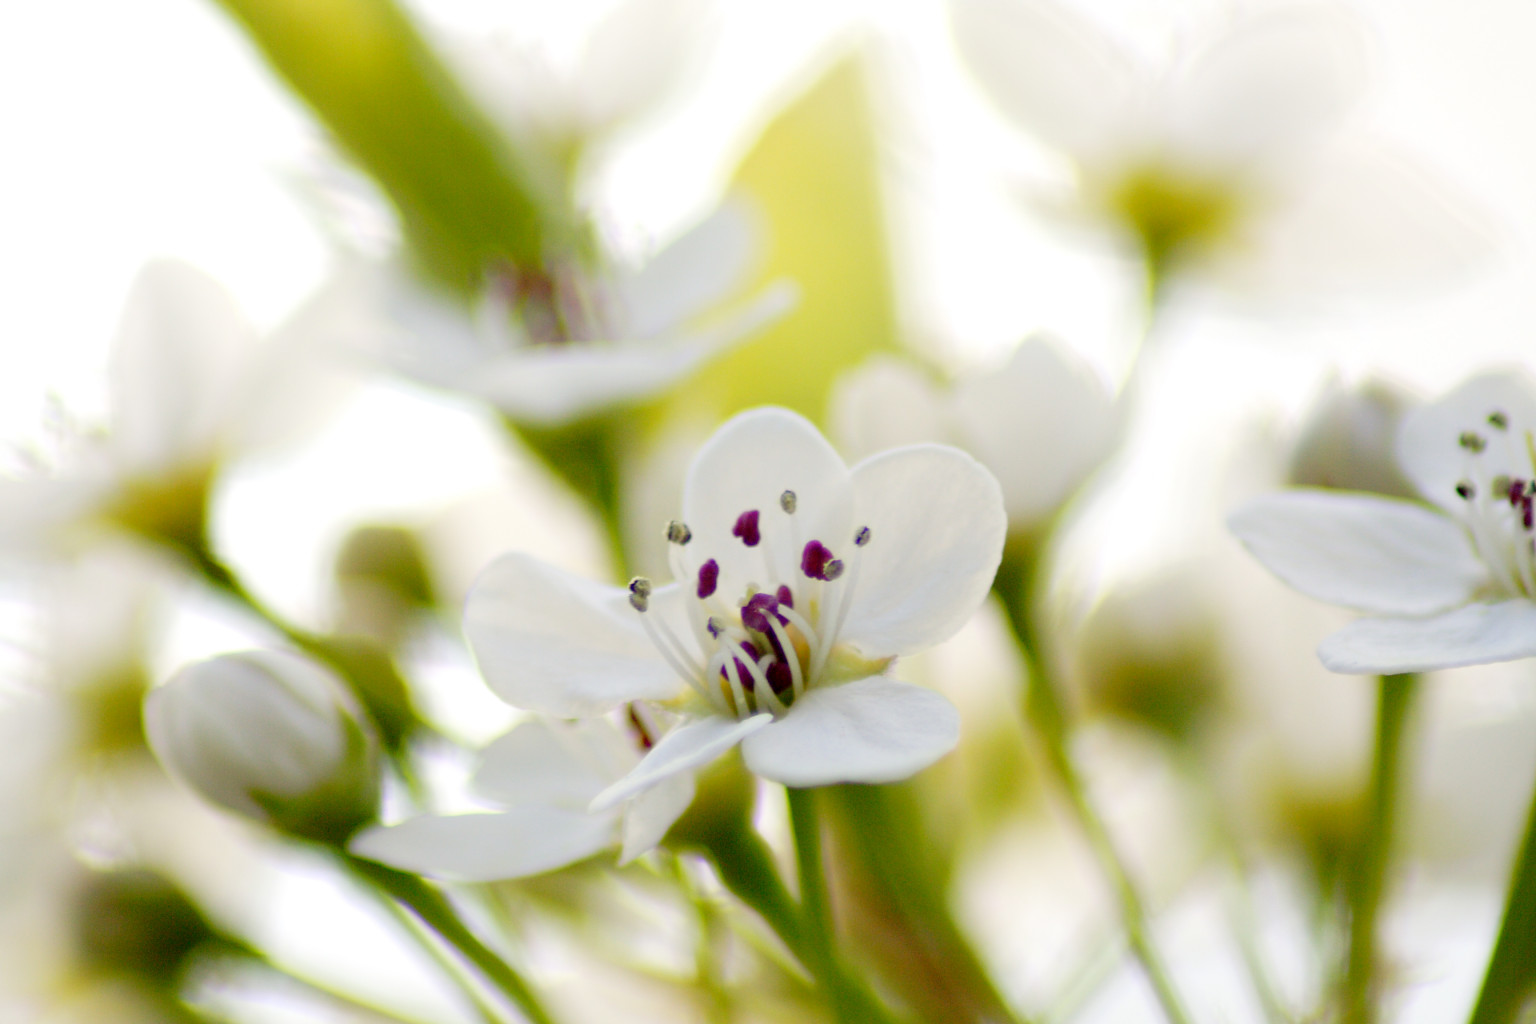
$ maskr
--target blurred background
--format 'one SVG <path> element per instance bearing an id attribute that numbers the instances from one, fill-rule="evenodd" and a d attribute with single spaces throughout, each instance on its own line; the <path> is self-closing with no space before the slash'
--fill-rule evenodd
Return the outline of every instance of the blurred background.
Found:
<path id="1" fill-rule="evenodd" d="M 1159 715 L 1158 680 L 1179 690 L 1171 706 L 1220 707 L 1220 725 L 1195 759 L 1240 834 L 1286 855 L 1253 869 L 1252 912 L 1284 989 L 1306 990 L 1311 919 L 1297 879 L 1328 859 L 1329 815 L 1354 797 L 1369 756 L 1373 691 L 1315 665 L 1314 643 L 1345 618 L 1290 593 L 1247 561 L 1220 523 L 1241 498 L 1298 477 L 1316 454 L 1317 409 L 1331 391 L 1379 378 L 1406 394 L 1433 395 L 1480 368 L 1530 364 L 1536 309 L 1536 9 L 1512 0 L 1466 6 L 1385 0 L 1327 6 L 1364 37 L 1364 87 L 1347 127 L 1436 207 L 1434 224 L 1376 245 L 1402 260 L 1347 265 L 1323 288 L 1299 275 L 1269 288 L 1192 275 L 1164 296 L 1145 345 L 1144 281 L 1116 235 L 1073 220 L 1044 199 L 1072 176 L 1061 155 L 1009 122 L 961 60 L 944 5 L 928 0 L 699 0 L 674 83 L 657 103 L 605 133 L 583 160 L 578 197 L 618 260 L 641 261 L 711 209 L 733 182 L 751 190 L 801 258 L 768 257 L 774 271 L 799 280 L 807 317 L 831 294 L 846 316 L 822 318 L 826 363 L 786 369 L 775 396 L 827 421 L 832 372 L 873 348 L 905 352 L 949 375 L 995 369 L 1020 339 L 1043 331 L 1080 356 L 1109 387 L 1120 387 L 1141 353 L 1124 446 L 1059 537 L 1061 647 L 1089 716 L 1082 751 L 1111 818 L 1136 838 L 1130 853 L 1166 900 L 1172 958 L 1208 1019 L 1251 1020 L 1230 943 L 1207 929 L 1214 887 L 1195 867 L 1211 855 L 1178 826 L 1192 799 L 1180 750 L 1191 722 Z M 109 353 L 134 273 L 150 258 L 174 256 L 210 272 L 264 332 L 284 323 L 351 252 L 385 255 L 400 236 L 386 203 L 350 168 L 218 4 L 196 0 L 58 0 L 0 10 L 0 119 L 10 134 L 0 200 L 0 433 L 21 462 L 65 423 L 99 423 L 107 414 Z M 223 477 L 211 511 L 214 544 L 265 602 L 299 623 L 325 620 L 347 601 L 334 567 L 358 524 L 402 524 L 423 537 L 441 606 L 450 610 L 486 559 L 517 546 L 592 576 L 610 572 L 602 529 L 482 405 L 390 376 L 363 372 L 307 446 L 244 461 Z M 1475 992 L 1536 763 L 1536 695 L 1527 663 L 1440 673 L 1424 701 L 1403 893 L 1387 920 L 1392 947 L 1409 969 L 1399 1021 L 1454 1020 Z M 237 826 L 132 784 L 115 783 L 141 820 L 134 842 L 279 961 L 425 1020 L 472 1019 L 421 959 L 380 924 L 379 913 L 302 859 L 254 854 Z M 1109 917 L 1077 847 L 1058 830 L 998 825 L 965 849 L 954 898 L 1012 996 L 1029 1001 L 1070 986 L 1078 951 L 1100 940 Z M 417 1 L 408 9 L 447 62 L 538 69 L 511 86 L 491 72 L 474 78 L 471 93 L 552 112 L 586 33 L 614 6 L 603 2 Z M 985 726 L 1014 667 L 994 609 L 921 663 L 977 726 L 946 779 L 981 801 L 1016 764 L 990 745 Z M 1155 67 L 1180 58 L 1244 4 L 1211 0 L 1062 0 L 1093 26 Z M 515 718 L 476 678 L 448 623 L 411 651 L 426 714 L 464 743 L 487 742 Z M 183 662 L 267 639 L 197 594 L 182 594 L 137 635 L 151 680 Z M 632 528 L 646 544 L 706 423 L 683 408 L 650 421 Z M 7 587 L 8 692 L 26 694 L 43 632 L 83 628 L 65 585 L 43 612 L 32 585 Z M 52 913 L 74 882 L 31 874 L 12 899 L 0 950 L 42 958 L 70 927 Z M 306 994 L 254 985 L 227 996 L 239 1020 L 334 1020 Z M 1142 1020 L 1137 986 L 1109 965 L 1080 1019 Z M 4 785 L 19 806 L 46 753 L 32 720 L 9 716 L 17 753 Z M 88 819 L 70 823 L 63 844 L 111 864 L 122 836 Z M 577 960 L 555 940 L 538 953 L 558 989 L 577 987 Z M 742 398 L 739 368 L 685 384 Z M 1010 909 L 1023 906 L 1060 925 L 1020 934 Z M 7 849 L 25 859 L 47 859 L 18 827 Z M 819 195 L 822 220 L 784 195 Z"/>

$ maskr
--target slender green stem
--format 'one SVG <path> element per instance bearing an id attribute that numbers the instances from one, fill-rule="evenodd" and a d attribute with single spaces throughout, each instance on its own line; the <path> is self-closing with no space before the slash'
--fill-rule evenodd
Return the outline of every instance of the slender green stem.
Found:
<path id="1" fill-rule="evenodd" d="M 1173 1024 L 1188 1024 L 1190 1019 L 1152 937 L 1147 910 L 1106 825 L 1091 802 L 1068 749 L 1068 718 L 1062 697 L 1040 654 L 1032 607 L 1037 550 L 1019 545 L 1006 552 L 994 586 L 1002 601 L 1025 664 L 1028 680 L 1025 711 L 1043 745 L 1045 757 L 1116 899 L 1128 943 L 1146 975 L 1166 1019 Z"/>
<path id="2" fill-rule="evenodd" d="M 761 916 L 795 957 L 815 979 L 840 1021 L 862 1024 L 891 1024 L 893 1017 L 867 989 L 845 971 L 830 944 L 830 925 L 812 923 L 785 887 L 768 846 L 754 831 L 721 829 L 704 837 L 703 848 L 708 852 L 726 889 Z M 825 882 L 818 866 L 813 884 L 823 886 L 823 902 Z M 804 858 L 801 845 L 797 842 L 797 855 Z M 814 934 L 819 927 L 827 929 L 823 935 Z M 819 835 L 816 860 L 819 866 Z"/>
<path id="3" fill-rule="evenodd" d="M 952 915 L 948 897 L 948 875 L 943 861 L 928 838 L 917 795 L 909 782 L 884 785 L 847 785 L 822 789 L 823 800 L 831 805 L 838 854 L 850 867 L 852 901 L 861 902 L 879 921 L 868 929 L 873 933 L 864 945 L 879 956 L 889 983 L 899 988 L 916 1011 L 937 1022 L 980 1021 L 1024 1024 L 1025 1020 L 998 992 L 986 968 Z"/>
<path id="4" fill-rule="evenodd" d="M 813 970 L 828 988 L 827 994 L 838 1020 L 850 1023 L 863 1020 L 858 993 L 851 991 L 835 954 L 836 942 L 822 852 L 821 828 L 816 806 L 817 794 L 814 789 L 788 788 L 787 794 L 796 855 L 796 863 L 799 882 L 804 944 L 807 952 L 817 962 Z"/>
<path id="5" fill-rule="evenodd" d="M 534 1024 L 554 1024 L 554 1019 L 544 1007 L 530 986 L 517 971 L 473 934 L 442 895 L 419 878 L 366 860 L 344 855 L 344 862 L 351 872 L 405 907 L 435 933 L 456 949 L 471 963 Z"/>
<path id="6" fill-rule="evenodd" d="M 1347 882 L 1346 895 L 1349 911 L 1348 948 L 1341 995 L 1343 1024 L 1373 1024 L 1378 1018 L 1379 991 L 1378 962 L 1376 941 L 1380 908 L 1387 878 L 1396 822 L 1406 724 L 1420 682 L 1416 675 L 1383 676 L 1379 684 L 1375 746 L 1368 802 L 1362 834 Z"/>
<path id="7" fill-rule="evenodd" d="M 1469 1024 L 1515 1024 L 1536 998 L 1536 911 L 1536 791 L 1533 791 L 1526 832 L 1512 874 L 1500 930 L 1493 949 L 1477 1003 L 1469 1019 Z"/>

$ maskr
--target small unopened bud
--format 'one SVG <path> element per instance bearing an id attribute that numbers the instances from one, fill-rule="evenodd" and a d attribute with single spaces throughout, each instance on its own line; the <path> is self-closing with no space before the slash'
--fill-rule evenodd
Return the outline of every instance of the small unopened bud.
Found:
<path id="1" fill-rule="evenodd" d="M 375 817 L 379 794 L 376 742 L 345 686 L 329 670 L 301 655 L 279 651 L 246 651 L 187 665 L 145 698 L 145 732 L 158 759 L 176 777 L 210 801 L 294 835 L 327 843 L 340 843 Z"/>

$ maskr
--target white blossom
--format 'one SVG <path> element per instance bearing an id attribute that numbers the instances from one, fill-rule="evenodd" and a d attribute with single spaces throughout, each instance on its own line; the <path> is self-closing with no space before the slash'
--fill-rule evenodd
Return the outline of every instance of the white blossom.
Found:
<path id="1" fill-rule="evenodd" d="M 954 35 L 966 64 L 1004 114 L 1029 134 L 1067 159 L 1075 175 L 1070 195 L 1046 200 L 1047 206 L 1076 218 L 1114 223 L 1134 237 L 1155 274 L 1194 269 L 1207 281 L 1253 295 L 1311 295 L 1418 285 L 1460 270 L 1492 248 L 1480 216 L 1432 182 L 1433 175 L 1351 125 L 1364 90 L 1367 60 L 1364 32 L 1344 10 L 1324 4 L 1294 2 L 1234 13 L 1207 35 L 1175 48 L 1160 65 L 1124 48 L 1092 22 L 1049 0 L 951 0 Z"/>
<path id="2" fill-rule="evenodd" d="M 930 441 L 952 444 L 973 454 L 996 476 L 1002 488 L 1011 531 L 1027 531 L 1045 522 L 1114 451 L 1120 435 L 1120 411 L 1108 388 L 1094 372 L 1059 345 L 1039 336 L 1023 341 L 999 368 L 964 375 L 945 388 L 907 362 L 877 356 L 843 377 L 833 393 L 832 412 L 836 433 L 845 449 L 854 454 L 871 453 L 903 443 Z"/>
<path id="3" fill-rule="evenodd" d="M 491 274 L 474 309 L 435 291 L 398 266 L 359 264 L 342 273 L 331 289 L 339 305 L 351 305 L 354 319 L 342 340 L 376 356 L 395 369 L 426 384 L 485 400 L 518 423 L 549 428 L 655 397 L 786 310 L 793 302 L 793 291 L 785 284 L 773 285 L 749 301 L 706 320 L 705 315 L 744 281 L 755 260 L 760 232 L 755 213 L 741 200 L 727 199 L 713 213 L 636 269 L 617 266 L 595 270 L 571 263 L 537 275 L 509 269 Z"/>
<path id="4" fill-rule="evenodd" d="M 480 669 L 494 691 L 512 705 L 558 716 L 591 716 L 642 700 L 679 719 L 634 769 L 593 803 L 600 810 L 705 764 L 740 744 L 747 768 L 791 787 L 905 779 L 947 752 L 958 740 L 958 717 L 952 704 L 936 693 L 881 675 L 897 656 L 919 651 L 954 635 L 985 598 L 1001 556 L 1007 526 L 997 481 L 978 462 L 954 448 L 922 444 L 883 453 L 848 468 L 809 422 L 781 408 L 762 408 L 739 415 L 720 428 L 700 451 L 689 469 L 680 518 L 667 528 L 674 582 L 662 586 L 637 578 L 627 589 L 588 582 L 522 553 L 504 556 L 486 569 L 469 595 L 464 624 Z"/>
<path id="5" fill-rule="evenodd" d="M 1536 550 L 1533 546 L 1533 497 L 1536 493 L 1536 386 L 1523 371 L 1483 374 L 1404 418 L 1397 440 L 1399 466 L 1431 506 L 1369 494 L 1298 490 L 1260 497 L 1231 516 L 1230 527 L 1254 555 L 1282 580 L 1311 597 L 1370 613 L 1326 639 L 1318 651 L 1326 667 L 1341 672 L 1398 674 L 1536 656 Z"/>

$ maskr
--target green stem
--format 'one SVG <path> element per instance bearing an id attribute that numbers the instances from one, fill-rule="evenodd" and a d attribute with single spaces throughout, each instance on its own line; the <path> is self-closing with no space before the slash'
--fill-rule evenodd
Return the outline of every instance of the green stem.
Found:
<path id="1" fill-rule="evenodd" d="M 1152 938 L 1147 910 L 1104 822 L 1088 797 L 1086 789 L 1068 750 L 1068 715 L 1061 695 L 1041 656 L 1032 611 L 1038 548 L 1020 543 L 1009 546 L 994 584 L 1016 638 L 1029 682 L 1025 703 L 1026 714 L 1043 744 L 1047 761 L 1115 897 L 1129 945 L 1145 973 L 1166 1019 L 1173 1024 L 1188 1024 L 1190 1019 Z"/>
<path id="2" fill-rule="evenodd" d="M 1368 803 L 1363 831 L 1346 888 L 1349 913 L 1348 949 L 1341 996 L 1343 1024 L 1373 1024 L 1378 1018 L 1378 984 L 1377 927 L 1391 854 L 1403 757 L 1403 741 L 1409 713 L 1420 684 L 1417 675 L 1382 676 L 1379 686 L 1375 746 Z"/>
<path id="3" fill-rule="evenodd" d="M 1491 955 L 1479 997 L 1468 1024 L 1514 1024 L 1531 1005 L 1536 990 L 1536 921 L 1536 791 L 1534 791 L 1526 832 L 1512 874 L 1500 930 Z"/>
<path id="4" fill-rule="evenodd" d="M 821 828 L 816 806 L 817 794 L 814 789 L 788 788 L 787 793 L 791 824 L 794 838 L 803 927 L 803 938 L 806 951 L 814 960 L 813 972 L 822 979 L 837 1020 L 851 1023 L 864 1020 L 859 994 L 849 984 L 836 956 L 836 943 L 821 843 Z"/>
<path id="5" fill-rule="evenodd" d="M 533 990 L 517 971 L 476 937 L 462 922 L 446 898 L 419 878 L 366 860 L 344 855 L 344 862 L 351 872 L 405 907 L 437 935 L 456 949 L 483 974 L 486 979 L 513 1002 L 532 1024 L 554 1024 L 554 1019 L 542 1005 Z"/>
<path id="6" fill-rule="evenodd" d="M 710 856 L 725 888 L 763 918 L 793 955 L 813 975 L 840 1021 L 862 1024 L 892 1024 L 892 1016 L 865 987 L 847 975 L 831 947 L 829 918 L 816 922 L 794 901 L 779 875 L 772 853 L 760 836 L 746 829 L 730 830 L 721 829 L 701 838 L 702 846 Z M 807 876 L 813 876 L 812 886 L 821 886 L 823 909 L 825 905 L 825 881 L 820 871 L 819 834 L 816 839 L 815 870 L 802 869 L 802 887 Z M 797 818 L 797 858 L 806 857 L 798 832 L 805 817 L 804 811 Z"/>
<path id="7" fill-rule="evenodd" d="M 873 934 L 859 945 L 876 953 L 886 969 L 886 977 L 926 1019 L 946 1022 L 968 1020 L 1022 1024 L 1024 1020 L 1007 1004 L 949 909 L 947 872 L 941 857 L 929 841 L 917 795 L 910 782 L 884 785 L 844 785 L 821 791 L 834 803 L 838 855 L 850 864 L 851 900 L 862 903 L 877 920 L 866 926 Z"/>

